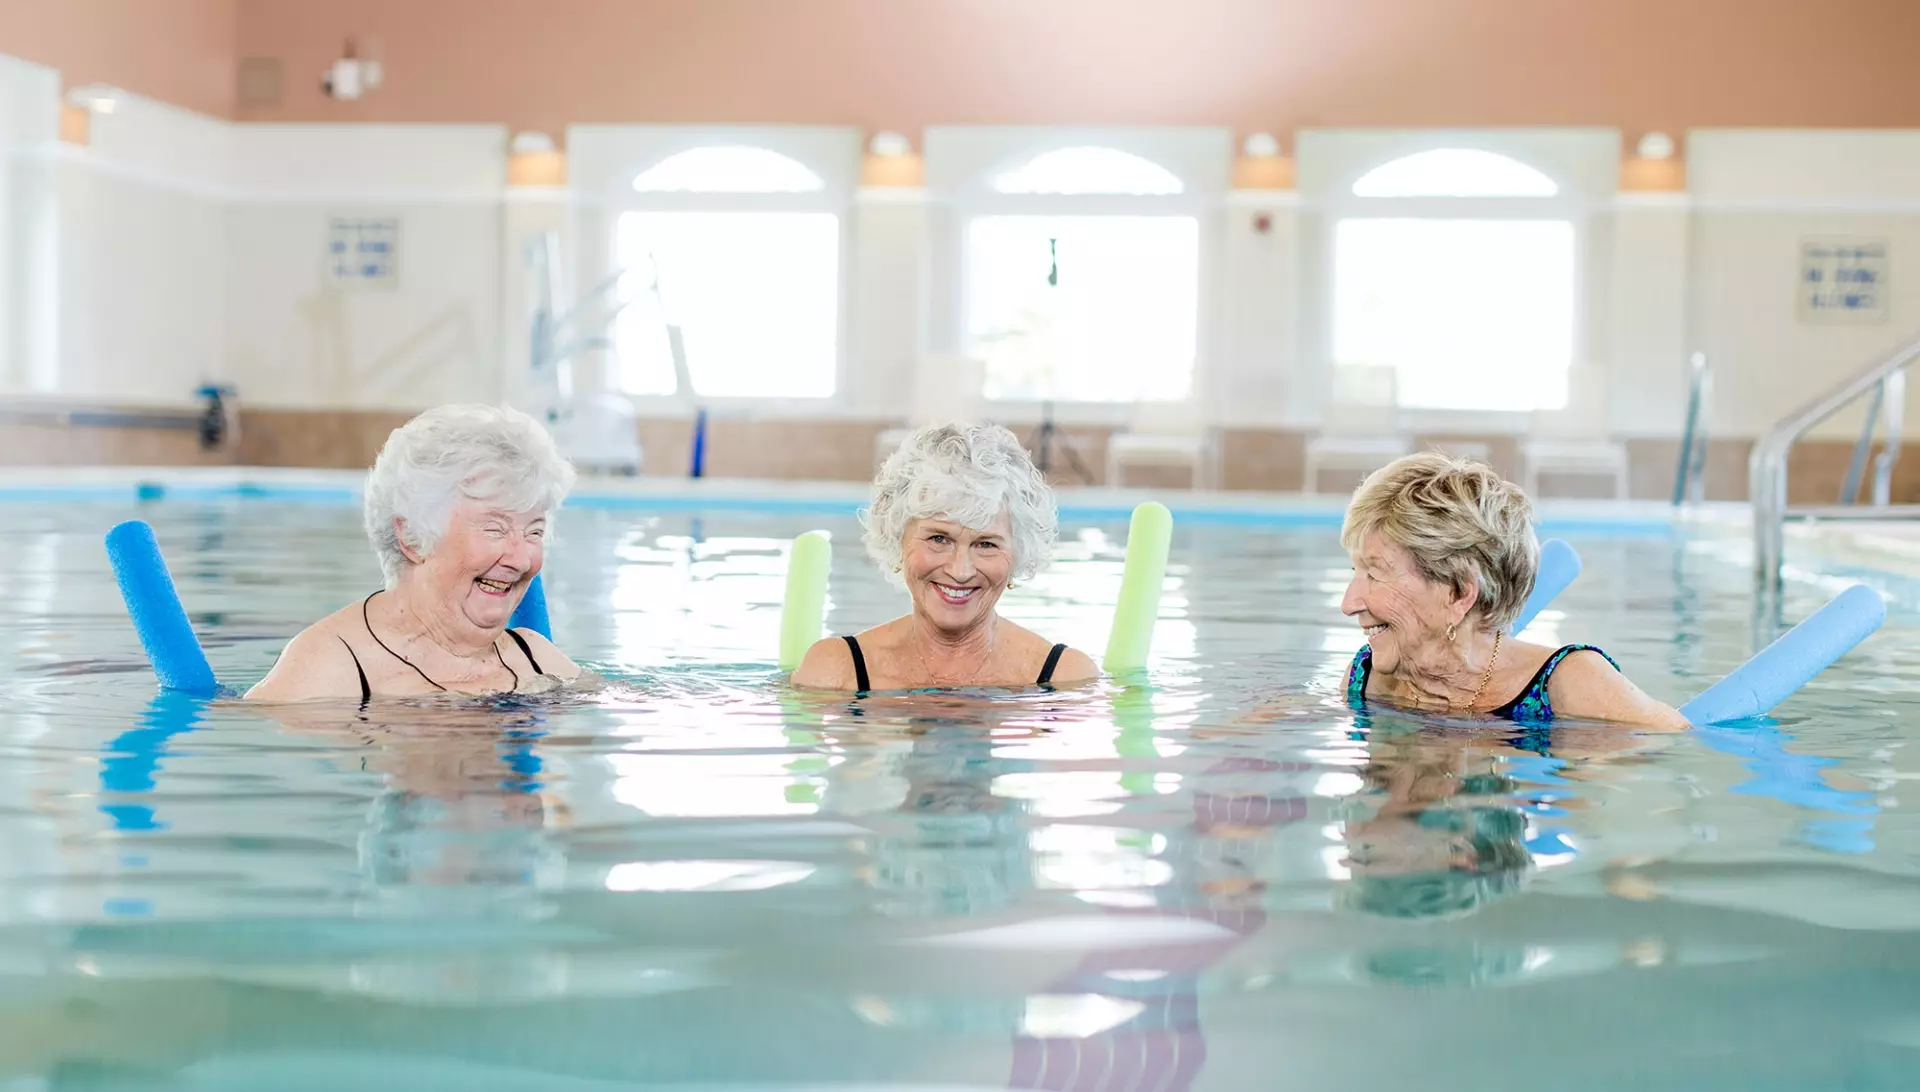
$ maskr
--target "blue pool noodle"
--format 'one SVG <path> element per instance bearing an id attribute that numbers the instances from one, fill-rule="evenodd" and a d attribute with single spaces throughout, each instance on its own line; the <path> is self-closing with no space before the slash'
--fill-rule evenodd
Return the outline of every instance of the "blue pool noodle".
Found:
<path id="1" fill-rule="evenodd" d="M 1542 543 L 1534 586 L 1509 632 L 1518 636 L 1554 598 L 1577 578 L 1582 570 L 1582 561 L 1572 546 L 1562 539 L 1552 539 Z"/>
<path id="2" fill-rule="evenodd" d="M 1864 585 L 1854 585 L 1834 597 L 1831 601 L 1679 710 L 1693 725 L 1715 724 L 1763 715 L 1880 627 L 1886 616 L 1886 604 L 1878 593 Z"/>
<path id="3" fill-rule="evenodd" d="M 106 537 L 106 546 L 118 586 L 140 640 L 162 688 L 193 695 L 214 696 L 219 691 L 213 672 L 195 635 L 163 559 L 151 526 L 138 519 L 115 526 Z"/>
<path id="4" fill-rule="evenodd" d="M 535 574 L 509 621 L 509 627 L 516 629 L 531 629 L 551 641 L 551 627 L 547 603 L 541 575 Z"/>

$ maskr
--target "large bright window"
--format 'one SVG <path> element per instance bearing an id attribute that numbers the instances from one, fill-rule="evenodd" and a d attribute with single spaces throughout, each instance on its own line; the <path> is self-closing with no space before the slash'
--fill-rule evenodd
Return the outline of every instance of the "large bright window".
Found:
<path id="1" fill-rule="evenodd" d="M 628 394 L 782 398 L 830 396 L 834 392 L 838 358 L 840 222 L 832 212 L 793 210 L 794 195 L 821 191 L 822 178 L 796 159 L 762 148 L 727 145 L 691 149 L 666 158 L 633 179 L 641 207 L 618 216 L 614 260 L 624 272 L 620 293 L 629 303 L 615 322 L 616 384 Z"/>
<path id="2" fill-rule="evenodd" d="M 1335 224 L 1333 238 L 1333 350 L 1336 366 L 1383 366 L 1395 369 L 1399 405 L 1415 409 L 1525 411 L 1564 407 L 1574 346 L 1576 238 L 1572 221 L 1553 218 L 1543 202 L 1560 194 L 1556 181 L 1528 164 L 1482 148 L 1439 148 L 1414 153 L 1374 167 L 1358 178 L 1343 208 L 1356 214 Z M 1380 216 L 1364 214 L 1375 199 L 1388 199 Z M 1461 199 L 1472 199 L 1472 215 L 1462 213 Z"/>
<path id="3" fill-rule="evenodd" d="M 833 214 L 766 212 L 628 212 L 620 217 L 616 244 L 618 260 L 629 276 L 624 292 L 636 301 L 619 316 L 616 332 L 622 389 L 631 394 L 670 395 L 677 391 L 672 332 L 677 328 L 694 393 L 706 396 L 821 397 L 833 394 L 837 359 L 839 223 Z"/>
<path id="4" fill-rule="evenodd" d="M 1525 411 L 1564 407 L 1573 344 L 1574 240 L 1572 224 L 1561 221 L 1436 219 L 1347 219 L 1335 226 L 1334 351 L 1336 365 L 1386 365 L 1397 370 L 1399 404 L 1410 408 Z"/>
<path id="5" fill-rule="evenodd" d="M 967 291 L 970 340 L 986 367 L 985 396 L 1000 399 L 1111 401 L 1184 398 L 1190 391 L 1196 350 L 1198 263 L 1198 223 L 1183 216 L 982 216 L 970 222 L 967 239 Z"/>

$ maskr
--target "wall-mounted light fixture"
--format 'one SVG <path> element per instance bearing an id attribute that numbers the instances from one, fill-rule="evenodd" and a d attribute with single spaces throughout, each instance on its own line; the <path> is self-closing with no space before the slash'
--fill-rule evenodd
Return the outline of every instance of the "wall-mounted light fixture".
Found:
<path id="1" fill-rule="evenodd" d="M 869 151 L 876 156 L 895 157 L 911 154 L 912 146 L 908 137 L 896 131 L 881 131 L 874 134 L 869 142 Z"/>

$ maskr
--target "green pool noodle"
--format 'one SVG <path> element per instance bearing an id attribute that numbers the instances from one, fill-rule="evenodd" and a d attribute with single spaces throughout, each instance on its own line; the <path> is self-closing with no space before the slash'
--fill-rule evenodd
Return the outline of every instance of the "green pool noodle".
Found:
<path id="1" fill-rule="evenodd" d="M 790 672 L 797 668 L 809 647 L 822 636 L 826 596 L 831 557 L 830 539 L 824 531 L 811 531 L 797 536 L 790 551 L 785 592 L 780 622 L 778 670 Z"/>
<path id="2" fill-rule="evenodd" d="M 1109 674 L 1141 670 L 1146 666 L 1160 603 L 1172 532 L 1172 514 L 1163 504 L 1148 501 L 1135 508 L 1131 517 L 1122 582 L 1102 668 Z"/>

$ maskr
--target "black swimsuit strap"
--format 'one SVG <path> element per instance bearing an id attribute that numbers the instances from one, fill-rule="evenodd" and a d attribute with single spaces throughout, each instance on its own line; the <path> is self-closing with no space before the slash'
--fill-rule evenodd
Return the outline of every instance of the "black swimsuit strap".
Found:
<path id="1" fill-rule="evenodd" d="M 870 680 L 864 656 L 856 637 L 849 635 L 843 637 L 849 648 L 855 670 L 856 680 L 856 691 L 863 694 L 870 691 Z"/>
<path id="2" fill-rule="evenodd" d="M 1061 643 L 1053 645 L 1038 678 L 1036 685 L 1044 686 L 1050 684 L 1054 672 L 1063 654 L 1068 648 L 1067 644 Z"/>
<path id="3" fill-rule="evenodd" d="M 420 677 L 441 692 L 449 692 L 449 688 L 433 679 L 411 661 L 385 644 L 372 629 L 369 615 L 370 601 L 381 592 L 377 590 L 364 600 L 362 605 L 363 623 L 369 635 L 381 648 L 416 672 Z M 493 646 L 497 659 L 513 678 L 513 683 L 508 692 L 518 691 L 520 680 L 518 673 L 506 661 L 495 639 Z M 515 641 L 520 643 L 522 650 L 527 652 L 529 663 L 538 669 L 524 640 L 514 633 Z M 366 688 L 364 673 L 362 673 L 362 687 Z"/>
<path id="4" fill-rule="evenodd" d="M 348 652 L 355 666 L 361 692 L 361 703 L 363 708 L 370 702 L 371 694 L 371 689 L 363 668 L 351 647 L 344 639 L 344 637 L 339 637 L 340 642 Z"/>
<path id="5" fill-rule="evenodd" d="M 538 664 L 534 657 L 529 643 L 516 630 L 509 629 L 505 632 L 517 645 L 537 675 L 545 675 L 544 671 Z M 516 689 L 517 687 L 517 673 L 516 675 Z"/>

